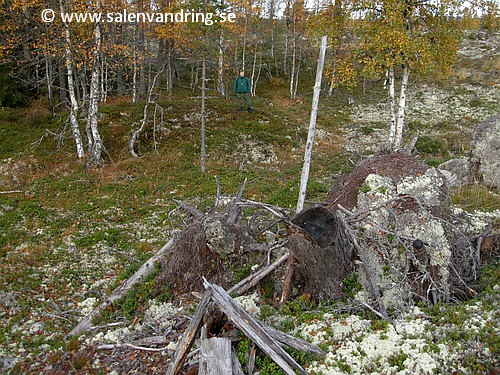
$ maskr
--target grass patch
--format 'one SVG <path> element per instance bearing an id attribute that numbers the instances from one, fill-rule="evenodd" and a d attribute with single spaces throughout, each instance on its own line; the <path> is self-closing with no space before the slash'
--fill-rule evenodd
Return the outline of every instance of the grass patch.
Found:
<path id="1" fill-rule="evenodd" d="M 458 206 L 467 211 L 482 210 L 491 212 L 498 209 L 500 206 L 500 195 L 493 193 L 485 186 L 471 185 L 456 188 L 451 191 L 451 195 L 453 203 Z"/>

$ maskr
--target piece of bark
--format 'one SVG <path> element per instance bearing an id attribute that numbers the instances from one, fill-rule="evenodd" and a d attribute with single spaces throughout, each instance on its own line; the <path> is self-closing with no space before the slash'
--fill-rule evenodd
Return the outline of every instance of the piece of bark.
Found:
<path id="1" fill-rule="evenodd" d="M 293 275 L 294 259 L 293 254 L 288 257 L 285 273 L 281 297 L 279 303 L 279 310 L 286 303 L 289 297 L 292 286 Z"/>
<path id="2" fill-rule="evenodd" d="M 169 366 L 166 375 L 176 375 L 182 367 L 189 353 L 190 348 L 194 342 L 197 333 L 201 326 L 202 320 L 208 305 L 210 302 L 212 295 L 212 289 L 208 287 L 203 298 L 199 304 L 194 315 L 181 340 L 174 355 L 174 360 Z"/>
<path id="3" fill-rule="evenodd" d="M 214 284 L 211 284 L 204 280 L 204 285 L 207 289 L 212 287 L 212 297 L 214 300 L 233 323 L 241 329 L 247 337 L 257 344 L 263 352 L 269 356 L 286 374 L 291 375 L 296 374 L 293 368 L 297 369 L 300 374 L 307 375 L 304 369 L 287 353 L 283 350 L 277 342 L 273 340 L 255 320 L 240 306 L 231 298 L 223 288 Z"/>
<path id="4" fill-rule="evenodd" d="M 146 337 L 136 341 L 132 342 L 133 345 L 142 346 L 162 345 L 166 344 L 166 337 L 163 335 L 159 336 L 154 336 Z"/>
<path id="5" fill-rule="evenodd" d="M 247 367 L 248 371 L 248 375 L 252 375 L 254 371 L 255 366 L 256 350 L 255 343 L 253 343 L 249 354 L 249 362 Z"/>
<path id="6" fill-rule="evenodd" d="M 124 296 L 131 288 L 140 283 L 143 279 L 154 271 L 154 265 L 156 261 L 171 249 L 174 243 L 175 239 L 172 239 L 158 251 L 135 272 L 135 274 L 128 279 L 121 283 L 121 285 L 117 287 L 107 299 L 91 312 L 83 319 L 67 334 L 66 338 L 73 336 L 79 336 L 84 332 L 91 328 L 92 320 L 115 301 Z"/>

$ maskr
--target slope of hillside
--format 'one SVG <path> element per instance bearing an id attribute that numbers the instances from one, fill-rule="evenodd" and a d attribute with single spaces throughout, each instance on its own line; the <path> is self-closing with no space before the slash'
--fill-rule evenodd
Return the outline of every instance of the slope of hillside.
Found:
<path id="1" fill-rule="evenodd" d="M 309 116 L 312 82 L 304 77 L 298 102 L 289 102 L 286 82 L 260 83 L 252 115 L 238 112 L 232 99 L 209 98 L 207 105 L 207 174 L 200 173 L 199 99 L 181 87 L 171 96 L 159 100 L 166 113 L 161 128 L 148 130 L 138 145 L 142 158 L 131 158 L 126 147 L 131 130 L 137 127 L 144 103 L 131 104 L 129 97 L 102 104 L 100 122 L 107 154 L 104 167 L 90 171 L 76 157 L 63 114 L 51 115 L 40 102 L 27 109 L 0 108 L 0 267 L 0 369 L 8 374 L 41 373 L 157 373 L 166 365 L 177 340 L 172 340 L 171 347 L 157 353 L 117 347 L 109 352 L 96 349 L 100 343 L 128 342 L 140 335 L 162 334 L 174 323 L 189 315 L 190 307 L 171 304 L 175 291 L 168 291 L 160 298 L 151 301 L 151 284 L 146 283 L 115 308 L 108 311 L 96 322 L 97 327 L 80 340 L 65 340 L 65 336 L 84 315 L 185 225 L 175 209 L 179 200 L 203 210 L 214 206 L 218 177 L 224 194 L 234 195 L 245 178 L 249 179 L 245 193 L 248 198 L 292 209 L 296 203 Z M 478 282 L 478 297 L 458 305 L 422 306 L 395 318 L 391 325 L 357 306 L 328 303 L 315 305 L 303 300 L 295 301 L 279 313 L 259 298 L 260 317 L 283 329 L 313 341 L 331 353 L 324 359 L 300 358 L 311 374 L 374 373 L 388 374 L 473 373 L 499 373 L 500 277 L 497 259 L 483 269 Z M 475 124 L 498 112 L 500 56 L 498 35 L 486 40 L 481 36 L 467 39 L 460 52 L 456 75 L 446 82 L 411 82 L 405 140 L 420 136 L 415 152 L 432 166 L 457 156 L 466 155 Z M 321 97 L 308 198 L 311 202 L 324 200 L 335 175 L 349 171 L 361 156 L 376 151 L 388 136 L 387 108 L 382 82 L 370 81 L 365 94 L 360 87 L 352 92 L 338 90 L 333 97 Z M 457 201 L 465 198 L 470 209 L 493 211 L 494 223 L 499 226 L 499 193 L 473 187 L 456 190 Z M 273 365 L 261 359 L 261 373 L 276 374 Z"/>

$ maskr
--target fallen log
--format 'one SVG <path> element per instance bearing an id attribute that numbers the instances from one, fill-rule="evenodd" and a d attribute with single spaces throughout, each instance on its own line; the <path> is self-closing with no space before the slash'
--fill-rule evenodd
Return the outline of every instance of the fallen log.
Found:
<path id="1" fill-rule="evenodd" d="M 282 257 L 278 259 L 270 265 L 252 274 L 235 285 L 226 292 L 229 294 L 233 294 L 238 296 L 242 294 L 255 285 L 261 280 L 275 269 L 289 257 L 289 253 L 285 253 Z"/>
<path id="2" fill-rule="evenodd" d="M 174 243 L 175 239 L 172 239 L 159 250 L 135 272 L 135 274 L 126 280 L 112 292 L 110 296 L 96 308 L 92 311 L 84 318 L 66 335 L 66 339 L 72 336 L 78 336 L 91 328 L 92 320 L 115 301 L 124 296 L 131 288 L 140 283 L 143 279 L 154 271 L 154 265 L 157 260 L 169 251 L 170 251 Z"/>
<path id="3" fill-rule="evenodd" d="M 313 354 L 319 357 L 323 357 L 327 354 L 317 346 L 306 341 L 292 336 L 285 333 L 281 331 L 275 329 L 261 322 L 257 321 L 262 327 L 267 334 L 273 339 L 291 348 L 304 352 L 308 353 Z"/>

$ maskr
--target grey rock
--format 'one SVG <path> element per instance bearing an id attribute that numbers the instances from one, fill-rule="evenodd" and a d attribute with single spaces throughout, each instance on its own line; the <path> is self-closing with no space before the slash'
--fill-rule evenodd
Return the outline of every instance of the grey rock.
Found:
<path id="1" fill-rule="evenodd" d="M 461 186 L 465 185 L 469 183 L 469 160 L 464 157 L 460 158 L 452 159 L 438 166 L 438 169 L 442 171 L 447 178 L 450 186 Z"/>
<path id="2" fill-rule="evenodd" d="M 473 140 L 471 144 L 470 163 L 469 174 L 471 182 L 481 182 L 490 188 L 500 188 L 500 115 L 497 114 L 478 124 L 475 130 Z"/>
<path id="3" fill-rule="evenodd" d="M 4 357 L 0 357 L 0 369 L 4 370 L 8 370 L 13 368 L 16 362 L 16 360 L 14 357 L 6 356 Z"/>

